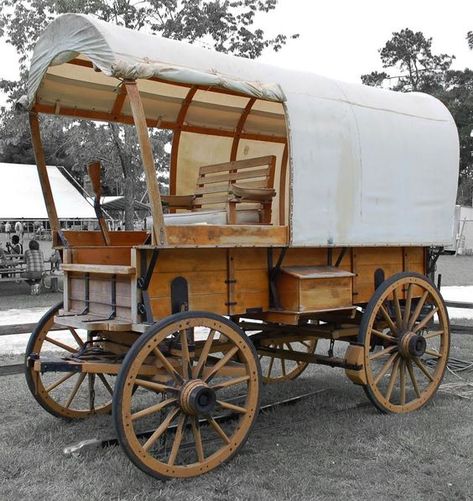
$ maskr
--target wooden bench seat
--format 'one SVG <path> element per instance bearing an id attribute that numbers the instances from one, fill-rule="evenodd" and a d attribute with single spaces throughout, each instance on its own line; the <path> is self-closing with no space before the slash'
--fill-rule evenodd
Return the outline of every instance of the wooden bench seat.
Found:
<path id="1" fill-rule="evenodd" d="M 216 224 L 271 224 L 272 202 L 275 192 L 273 188 L 274 180 L 276 159 L 275 155 L 270 155 L 251 159 L 234 161 L 200 167 L 194 194 L 182 195 L 162 195 L 162 203 L 172 209 L 187 209 L 191 213 L 174 214 L 165 219 L 166 224 L 197 224 L 201 223 Z M 184 216 L 201 211 L 200 217 L 190 218 Z M 221 215 L 216 213 L 222 213 L 224 220 L 221 220 Z"/>

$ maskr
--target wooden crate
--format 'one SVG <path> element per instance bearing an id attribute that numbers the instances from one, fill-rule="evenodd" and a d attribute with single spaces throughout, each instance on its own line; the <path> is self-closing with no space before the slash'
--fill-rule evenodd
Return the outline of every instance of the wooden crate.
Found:
<path id="1" fill-rule="evenodd" d="M 346 308 L 352 306 L 352 281 L 353 273 L 333 266 L 292 266 L 290 267 L 283 267 L 277 281 L 277 287 L 280 305 L 284 310 L 300 312 L 304 312 Z"/>

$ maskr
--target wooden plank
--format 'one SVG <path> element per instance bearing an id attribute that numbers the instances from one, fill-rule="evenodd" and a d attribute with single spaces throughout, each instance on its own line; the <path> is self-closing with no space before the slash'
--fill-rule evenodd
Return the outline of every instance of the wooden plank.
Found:
<path id="1" fill-rule="evenodd" d="M 62 264 L 63 271 L 70 272 L 91 273 L 100 274 L 123 275 L 133 275 L 136 273 L 136 269 L 132 266 L 114 265 L 88 264 Z"/>
<path id="2" fill-rule="evenodd" d="M 25 365 L 23 364 L 7 364 L 9 365 L 0 366 L 0 377 L 14 375 L 23 374 L 25 370 Z"/>
<path id="3" fill-rule="evenodd" d="M 41 187 L 47 211 L 49 221 L 53 232 L 56 232 L 60 230 L 59 220 L 57 214 L 46 165 L 43 147 L 42 144 L 38 116 L 36 112 L 29 112 L 29 120 L 31 132 L 32 142 L 37 169 Z"/>
<path id="4" fill-rule="evenodd" d="M 171 283 L 176 277 L 182 277 L 187 281 L 190 295 L 196 294 L 215 293 L 225 293 L 227 289 L 226 281 L 227 275 L 225 268 L 217 271 L 200 271 L 162 272 L 154 273 L 148 289 L 150 298 L 157 298 L 170 297 Z"/>
<path id="5" fill-rule="evenodd" d="M 245 170 L 241 172 L 237 171 L 230 171 L 227 173 L 215 175 L 211 176 L 199 175 L 197 180 L 197 184 L 211 184 L 243 179 L 263 177 L 269 177 L 269 167 L 265 168 L 260 168 L 252 170 Z"/>
<path id="6" fill-rule="evenodd" d="M 290 275 L 298 278 L 302 280 L 307 279 L 323 279 L 347 277 L 351 277 L 355 274 L 352 273 L 333 266 L 297 266 L 287 267 L 285 266 L 281 268 L 281 271 Z"/>
<path id="7" fill-rule="evenodd" d="M 278 224 L 281 225 L 286 224 L 286 188 L 287 180 L 288 156 L 288 144 L 286 140 L 281 163 L 279 179 L 279 195 L 278 193 L 279 201 L 279 217 Z"/>
<path id="8" fill-rule="evenodd" d="M 65 230 L 63 233 L 68 242 L 71 247 L 103 247 L 103 239 L 100 231 L 77 231 Z M 150 233 L 146 231 L 110 231 L 109 234 L 112 247 L 118 247 L 123 246 L 128 247 L 145 244 L 149 237 Z"/>
<path id="9" fill-rule="evenodd" d="M 143 165 L 145 173 L 152 216 L 153 217 L 154 237 L 159 244 L 164 245 L 167 243 L 166 229 L 162 209 L 160 193 L 153 152 L 147 128 L 146 120 L 142 102 L 140 98 L 139 91 L 135 82 L 127 81 L 125 85 L 129 100 L 134 120 L 140 148 Z"/>
<path id="10" fill-rule="evenodd" d="M 199 175 L 206 174 L 222 172 L 233 170 L 238 170 L 257 167 L 265 165 L 271 165 L 275 158 L 275 155 L 270 155 L 244 160 L 239 160 L 227 162 L 205 166 L 200 167 L 199 171 Z"/>
<path id="11" fill-rule="evenodd" d="M 174 246 L 179 247 L 227 247 L 250 246 L 258 247 L 281 246 L 286 246 L 288 241 L 288 227 L 284 226 L 256 225 L 190 225 L 188 226 L 169 226 L 167 229 L 168 243 L 166 247 L 170 248 Z"/>
<path id="12" fill-rule="evenodd" d="M 37 322 L 35 323 L 16 324 L 8 325 L 0 325 L 0 336 L 16 335 L 21 334 L 31 334 L 38 324 Z M 49 329 L 51 331 L 64 330 L 64 328 L 58 325 L 54 325 L 53 327 Z"/>
<path id="13" fill-rule="evenodd" d="M 94 247 L 90 248 L 85 247 L 79 248 L 72 249 L 72 262 L 75 264 L 92 264 L 115 265 L 130 265 L 130 246 L 125 247 L 102 247 L 98 248 Z"/>

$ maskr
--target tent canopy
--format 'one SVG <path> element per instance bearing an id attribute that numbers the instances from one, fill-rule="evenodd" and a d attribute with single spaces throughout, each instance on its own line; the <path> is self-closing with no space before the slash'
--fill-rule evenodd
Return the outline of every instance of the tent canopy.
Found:
<path id="1" fill-rule="evenodd" d="M 36 220 L 44 220 L 48 218 L 37 171 L 36 165 L 0 163 L 0 177 L 2 181 L 0 185 L 0 220 L 15 220 L 19 219 Z M 96 219 L 95 213 L 93 208 L 77 190 L 55 166 L 48 166 L 47 169 L 55 199 L 59 219 Z"/>
<path id="2" fill-rule="evenodd" d="M 34 51 L 30 72 L 26 105 L 33 111 L 133 124 L 130 106 L 122 83 L 123 79 L 137 79 L 148 126 L 174 129 L 170 178 L 171 194 L 194 193 L 199 166 L 266 155 L 277 156 L 275 179 L 277 194 L 273 204 L 273 224 L 289 225 L 291 246 L 441 245 L 451 241 L 459 162 L 458 134 L 452 117 L 442 103 L 430 96 L 418 93 L 405 94 L 340 82 L 309 73 L 287 70 L 211 51 L 184 43 L 125 29 L 82 15 L 66 14 L 53 21 L 41 36 Z"/>

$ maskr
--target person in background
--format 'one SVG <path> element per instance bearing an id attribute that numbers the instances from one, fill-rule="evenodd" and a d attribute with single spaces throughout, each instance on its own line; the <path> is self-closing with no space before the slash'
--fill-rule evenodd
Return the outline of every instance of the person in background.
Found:
<path id="1" fill-rule="evenodd" d="M 44 256 L 39 247 L 39 243 L 35 240 L 31 240 L 29 243 L 29 249 L 25 251 L 24 258 L 26 267 L 26 271 L 22 274 L 22 278 L 25 278 L 27 283 L 31 286 L 31 295 L 38 295 L 40 292 L 40 284 L 44 269 Z"/>
<path id="2" fill-rule="evenodd" d="M 9 239 L 12 229 L 11 224 L 8 220 L 5 224 L 5 232 L 8 236 Z"/>
<path id="3" fill-rule="evenodd" d="M 13 235 L 11 239 L 11 245 L 8 241 L 7 244 L 7 249 L 10 254 L 14 254 L 21 255 L 23 252 L 23 248 L 20 242 L 20 239 L 18 235 Z"/>
<path id="4" fill-rule="evenodd" d="M 21 238 L 23 234 L 23 224 L 19 221 L 18 220 L 15 224 L 15 233 Z"/>

